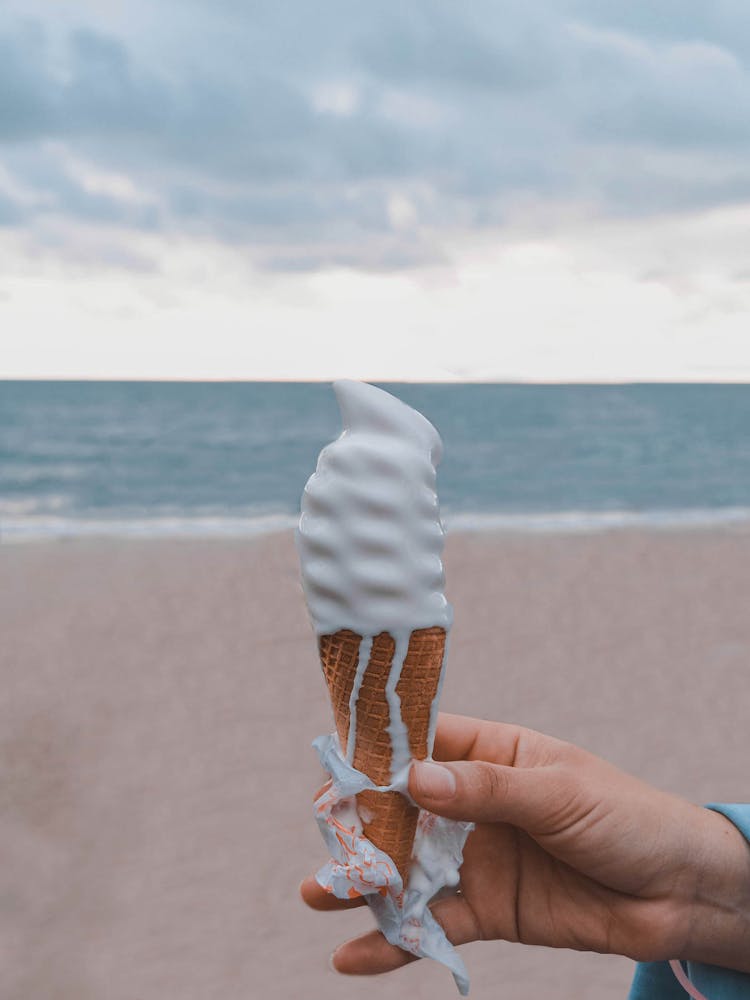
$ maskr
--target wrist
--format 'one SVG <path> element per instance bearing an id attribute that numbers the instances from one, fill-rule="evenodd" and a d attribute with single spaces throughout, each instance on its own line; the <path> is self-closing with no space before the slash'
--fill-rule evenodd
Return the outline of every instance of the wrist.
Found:
<path id="1" fill-rule="evenodd" d="M 702 809 L 701 813 L 700 834 L 692 861 L 691 879 L 693 890 L 690 899 L 686 901 L 685 923 L 687 931 L 683 953 L 672 957 L 721 966 L 743 972 L 750 972 L 750 845 L 734 824 L 718 812 Z"/>

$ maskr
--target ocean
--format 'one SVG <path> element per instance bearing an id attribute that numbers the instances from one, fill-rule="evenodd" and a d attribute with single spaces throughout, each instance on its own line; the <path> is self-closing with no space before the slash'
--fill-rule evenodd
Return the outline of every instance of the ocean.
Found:
<path id="1" fill-rule="evenodd" d="M 329 383 L 0 382 L 0 539 L 3 543 L 91 535 L 140 537 L 246 535 L 275 531 L 295 524 L 300 495 L 322 446 L 340 433 L 339 412 Z M 687 384 L 575 385 L 460 384 L 382 384 L 386 388 L 423 412 L 439 429 L 446 449 L 437 484 L 447 530 L 584 531 L 627 526 L 687 527 L 750 521 L 750 386 Z"/>

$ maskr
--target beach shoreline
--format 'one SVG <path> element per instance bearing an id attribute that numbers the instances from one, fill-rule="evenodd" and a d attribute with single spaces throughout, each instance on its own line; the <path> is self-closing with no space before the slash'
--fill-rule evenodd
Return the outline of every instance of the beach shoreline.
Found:
<path id="1" fill-rule="evenodd" d="M 248 539 L 78 539 L 0 546 L 0 633 L 3 637 L 1 723 L 5 796 L 0 892 L 11 904 L 0 915 L 10 947 L 6 961 L 8 995 L 151 1000 L 256 994 L 280 1000 L 303 990 L 309 998 L 453 996 L 450 977 L 433 964 L 419 963 L 387 978 L 353 983 L 329 973 L 325 961 L 333 945 L 370 924 L 368 913 L 321 916 L 306 912 L 295 896 L 298 880 L 322 861 L 322 847 L 309 804 L 321 773 L 310 742 L 332 724 L 302 595 L 291 531 Z M 680 531 L 608 530 L 583 533 L 450 532 L 446 547 L 447 594 L 456 609 L 442 706 L 445 710 L 516 722 L 582 744 L 646 780 L 698 802 L 746 799 L 746 680 L 749 651 L 750 532 L 733 525 Z M 633 963 L 621 958 L 485 943 L 463 948 L 476 997 L 495 995 L 498 983 L 518 1000 L 554 995 L 579 1000 L 618 1000 L 625 997 Z"/>

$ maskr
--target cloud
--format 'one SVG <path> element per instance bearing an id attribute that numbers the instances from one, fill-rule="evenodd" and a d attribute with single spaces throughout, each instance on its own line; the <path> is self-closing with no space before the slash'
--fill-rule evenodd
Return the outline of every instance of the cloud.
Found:
<path id="1" fill-rule="evenodd" d="M 623 143 L 644 142 L 655 148 L 674 148 L 686 150 L 717 150 L 726 147 L 746 148 L 750 142 L 750 80 L 739 58 L 730 51 L 715 44 L 701 41 L 677 42 L 667 45 L 644 42 L 611 30 L 603 31 L 575 25 L 573 31 L 580 46 L 582 57 L 606 85 L 600 98 L 590 102 L 586 112 L 584 132 L 594 141 L 617 139 Z"/>
<path id="2" fill-rule="evenodd" d="M 54 113 L 51 103 L 52 94 L 49 80 L 34 71 L 41 63 L 43 75 L 45 57 L 43 32 L 40 25 L 28 22 L 14 34 L 0 35 L 0 138 L 5 142 L 15 142 L 38 138 L 54 126 Z"/>
<path id="3" fill-rule="evenodd" d="M 416 0 L 396 7 L 386 3 L 380 23 L 355 44 L 363 64 L 376 78 L 448 89 L 457 88 L 461 91 L 488 90 L 494 93 L 522 91 L 553 82 L 556 74 L 557 55 L 533 29 L 528 30 L 523 17 L 519 28 L 510 20 L 502 33 L 484 31 L 481 19 L 458 7 L 450 11 L 438 4 Z"/>
<path id="4" fill-rule="evenodd" d="M 24 213 L 17 203 L 9 197 L 0 194 L 0 226 L 11 226 L 16 225 L 22 222 L 24 218 Z"/>
<path id="5" fill-rule="evenodd" d="M 680 0 L 669 19 L 654 8 L 579 0 L 531 5 L 481 0 L 459 7 L 428 0 L 372 3 L 338 0 L 200 4 L 129 5 L 129 24 L 82 0 L 66 0 L 59 18 L 41 15 L 49 6 L 29 0 L 23 16 L 7 13 L 0 25 L 0 156 L 24 197 L 3 188 L 0 223 L 42 231 L 50 218 L 138 231 L 206 235 L 244 246 L 260 266 L 292 270 L 348 262 L 352 267 L 397 269 L 436 259 L 430 234 L 447 227 L 501 227 L 526 199 L 587 206 L 605 215 L 641 214 L 706 207 L 750 198 L 750 30 L 746 31 L 740 0 L 707 6 L 695 0 Z"/>
<path id="6" fill-rule="evenodd" d="M 236 250 L 216 241 L 137 234 L 132 243 L 145 262 L 132 261 L 126 281 L 106 237 L 114 228 L 102 226 L 103 238 L 79 243 L 75 270 L 62 266 L 50 252 L 19 263 L 12 235 L 0 229 L 0 294 L 5 294 L 0 374 L 7 377 L 288 378 L 444 379 L 451 378 L 594 380 L 623 379 L 740 379 L 750 377 L 750 342 L 747 336 L 750 282 L 738 267 L 744 256 L 750 207 L 689 214 L 654 227 L 623 219 L 563 225 L 555 238 L 498 240 L 494 233 L 468 235 L 452 261 L 455 279 L 447 281 L 444 269 L 394 270 L 387 274 L 343 265 L 300 276 L 291 260 L 276 270 L 257 273 Z M 107 264 L 91 281 L 91 261 L 102 256 Z M 160 261 L 159 274 L 144 266 L 148 257 Z"/>

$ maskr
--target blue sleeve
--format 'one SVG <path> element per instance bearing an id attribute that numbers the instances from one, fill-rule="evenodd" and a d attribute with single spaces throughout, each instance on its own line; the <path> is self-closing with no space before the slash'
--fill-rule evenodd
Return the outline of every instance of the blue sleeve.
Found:
<path id="1" fill-rule="evenodd" d="M 687 976 L 709 1000 L 750 1000 L 750 975 L 697 962 L 687 962 L 686 967 Z M 687 994 L 677 981 L 667 962 L 638 963 L 628 1000 L 686 1000 Z M 709 804 L 709 808 L 726 816 L 740 831 L 750 843 L 750 804 Z"/>

